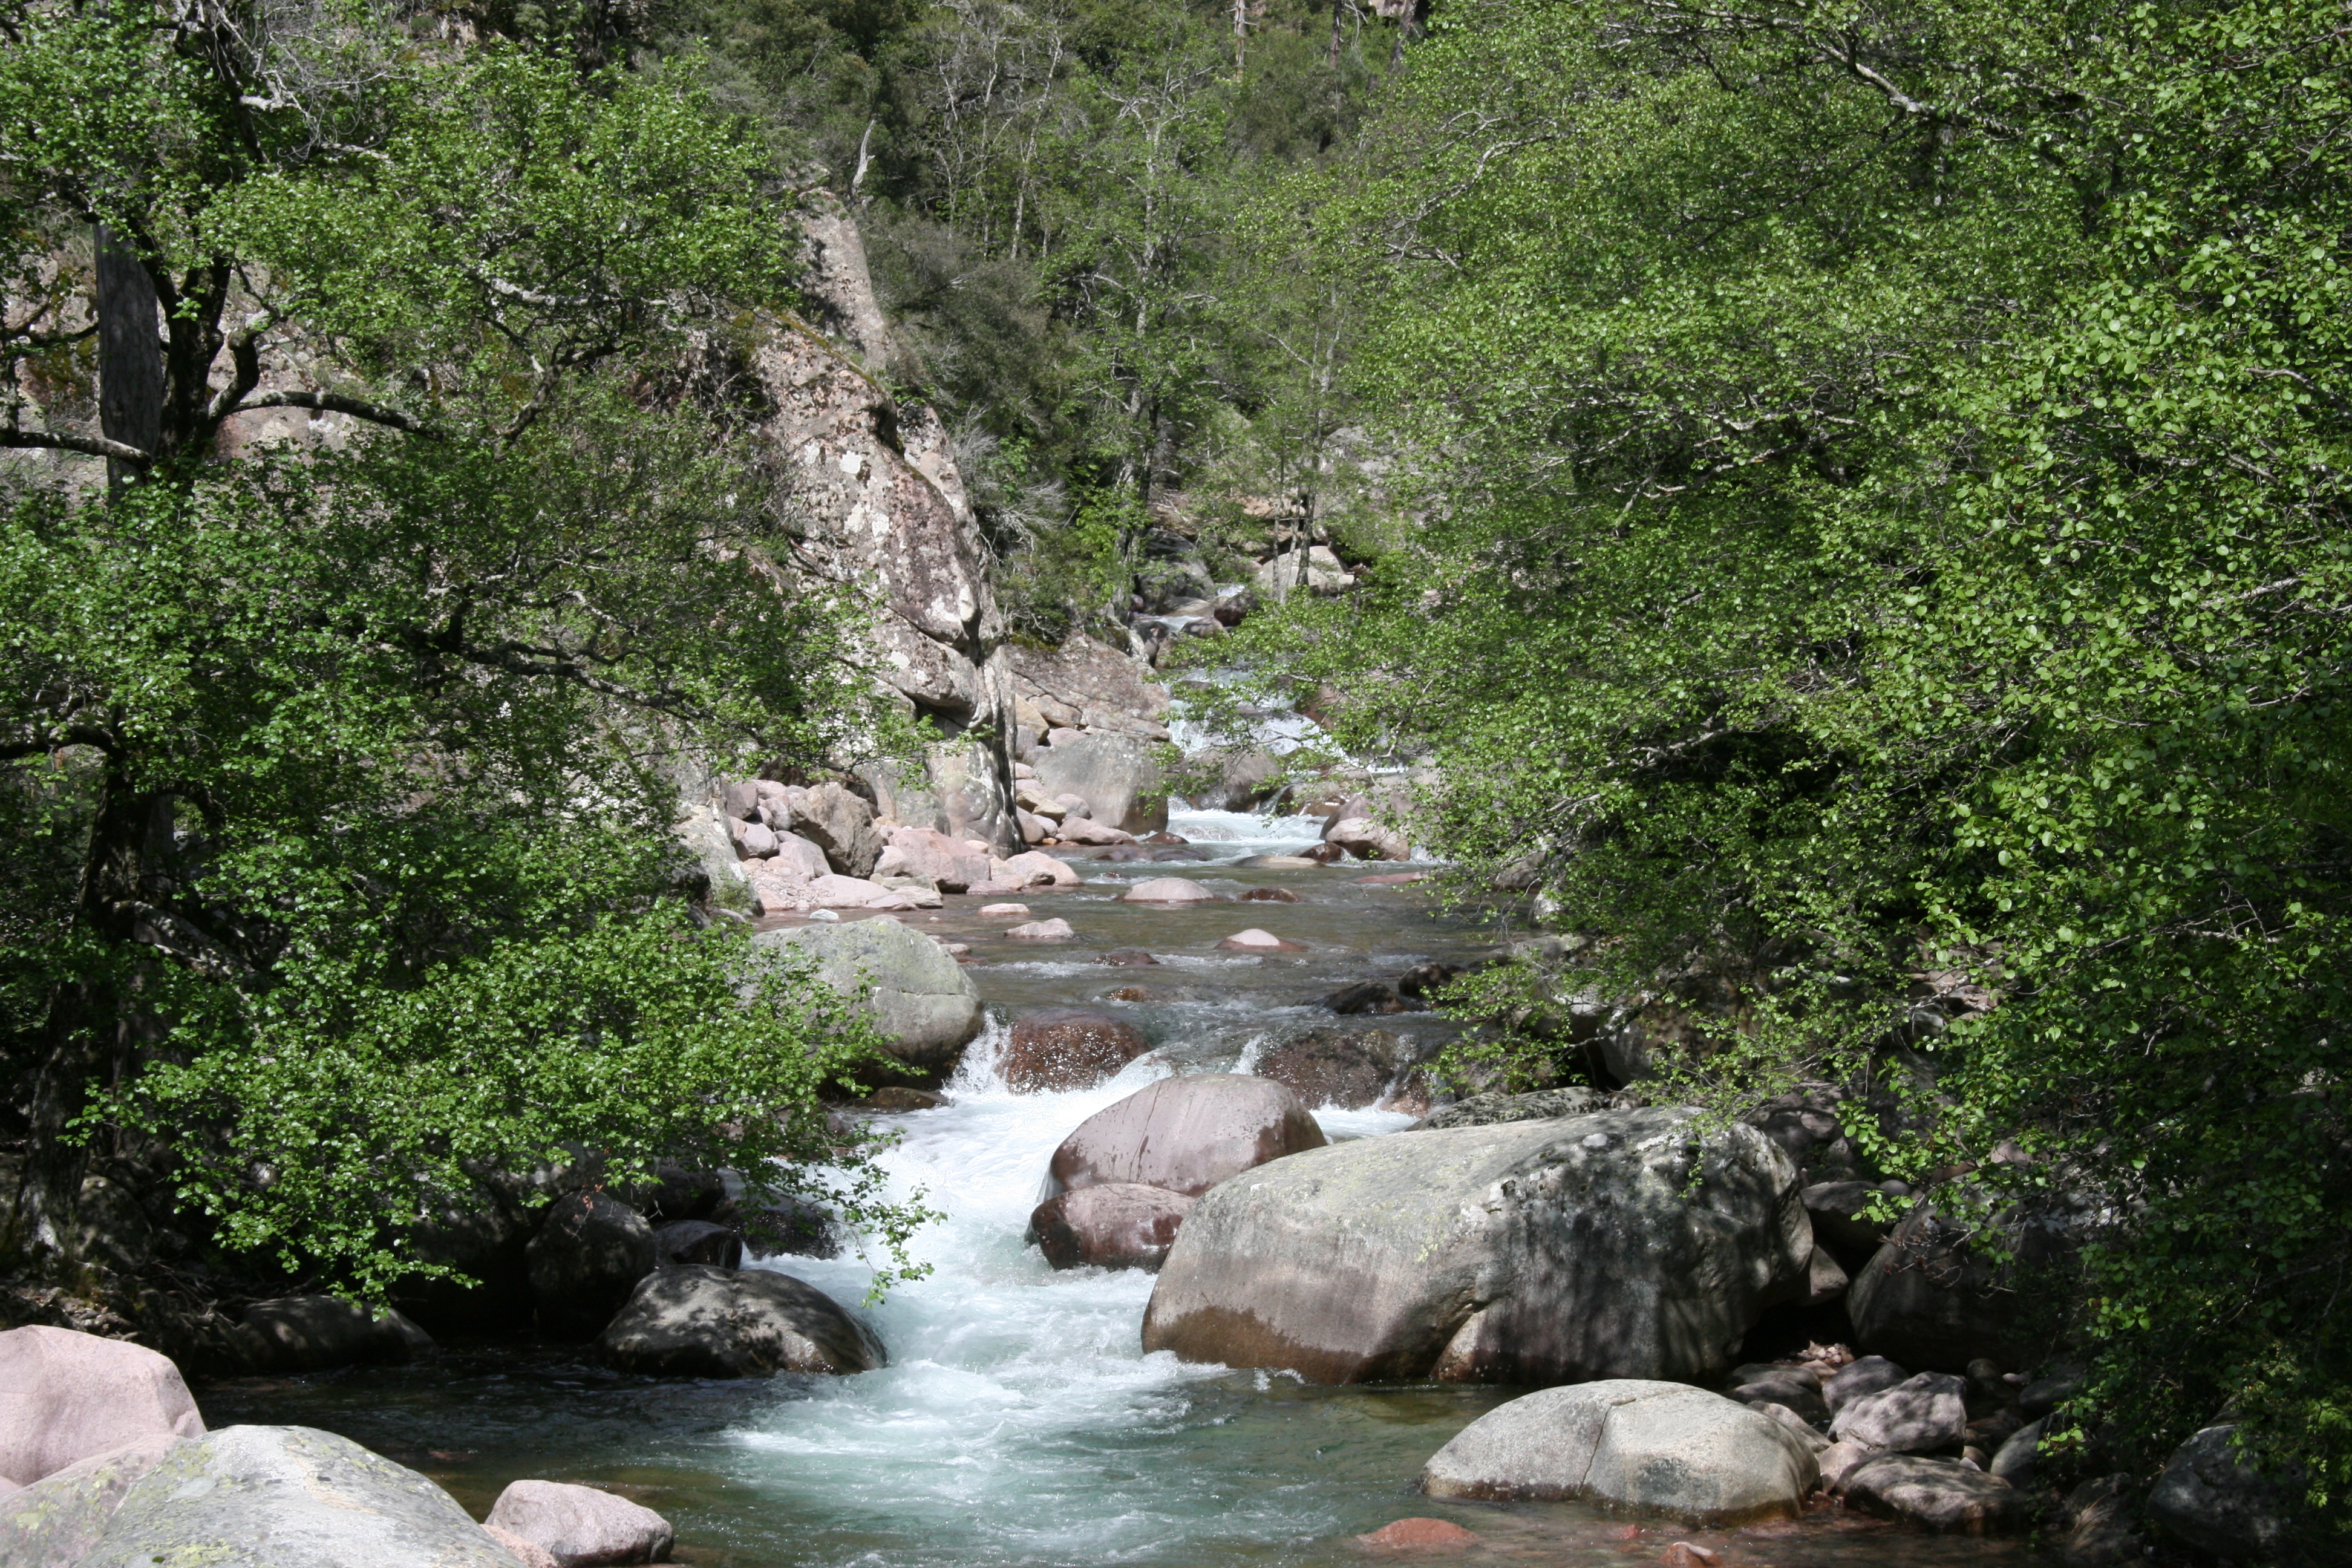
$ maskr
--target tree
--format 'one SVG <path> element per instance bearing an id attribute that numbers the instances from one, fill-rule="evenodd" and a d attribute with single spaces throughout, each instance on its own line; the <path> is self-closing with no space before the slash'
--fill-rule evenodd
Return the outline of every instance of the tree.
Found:
<path id="1" fill-rule="evenodd" d="M 421 25 L 362 10 L 21 5 L 8 11 L 0 132 L 10 166 L 9 445 L 108 458 L 110 494 L 80 466 L 18 469 L 0 537 L 0 750 L 23 880 L 5 925 L 1 1018 L 26 1162 L 10 1241 L 21 1260 L 71 1275 L 75 1203 L 90 1149 L 168 1181 L 226 1245 L 376 1293 L 407 1270 L 406 1226 L 484 1173 L 596 1152 L 621 1181 L 661 1153 L 730 1165 L 761 1185 L 814 1182 L 814 1163 L 849 1163 L 842 1201 L 897 1241 L 914 1213 L 874 1202 L 874 1173 L 825 1126 L 816 1093 L 875 1060 L 873 1036 L 802 968 L 752 952 L 739 928 L 707 923 L 677 840 L 676 759 L 691 749 L 746 770 L 781 755 L 815 759 L 865 715 L 842 625 L 793 591 L 781 497 L 741 440 L 745 395 L 729 371 L 790 285 L 766 153 L 667 75 L 591 70 L 536 46 L 443 47 Z M 256 446 L 235 434 L 254 409 L 342 416 L 316 444 Z"/>

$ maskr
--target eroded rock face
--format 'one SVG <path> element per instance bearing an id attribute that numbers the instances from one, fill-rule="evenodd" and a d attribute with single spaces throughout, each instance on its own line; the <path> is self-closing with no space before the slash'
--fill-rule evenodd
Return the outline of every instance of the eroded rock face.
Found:
<path id="1" fill-rule="evenodd" d="M 1028 1232 L 1052 1267 L 1058 1269 L 1083 1267 L 1159 1268 L 1195 1198 L 1158 1187 L 1116 1183 L 1080 1187 L 1048 1200 L 1032 1213 Z"/>
<path id="2" fill-rule="evenodd" d="M 0 1477 L 25 1488 L 80 1460 L 149 1438 L 201 1436 L 205 1426 L 176 1366 L 169 1358 L 139 1345 L 59 1328 L 30 1325 L 0 1334 Z"/>
<path id="3" fill-rule="evenodd" d="M 1717 1394 L 1675 1383 L 1613 1378 L 1541 1391 L 1507 1403 L 1473 1423 L 1429 1461 L 1422 1474 L 1423 1488 L 1433 1497 L 1503 1500 L 1551 1500 L 1583 1498 L 1668 1511 L 1706 1522 L 1740 1522 L 1800 1514 L 1819 1474 L 1811 1447 L 1772 1418 Z"/>
<path id="4" fill-rule="evenodd" d="M 1094 1086 L 1114 1076 L 1124 1065 L 1150 1050 L 1150 1041 L 1133 1026 L 1106 1013 L 1088 1008 L 1048 1008 L 1027 1014 L 1013 1026 L 1000 1066 L 1008 1087 L 1019 1092 L 1062 1091 Z"/>
<path id="5" fill-rule="evenodd" d="M 755 933 L 754 945 L 790 945 L 810 952 L 826 984 L 852 994 L 864 979 L 872 983 L 869 1008 L 890 1052 L 910 1067 L 935 1071 L 951 1067 L 965 1044 L 979 1033 L 982 1022 L 981 999 L 975 984 L 935 942 L 889 918 Z"/>
<path id="6" fill-rule="evenodd" d="M 97 1545 L 79 1559 L 75 1568 L 152 1568 L 152 1563 L 205 1563 L 209 1568 L 513 1568 L 513 1560 L 447 1493 L 430 1480 L 334 1434 L 297 1426 L 237 1426 L 180 1444 L 127 1489 Z"/>
<path id="7" fill-rule="evenodd" d="M 817 1289 L 790 1276 L 765 1269 L 730 1270 L 704 1266 L 662 1268 L 645 1279 L 596 1342 L 599 1356 L 622 1370 L 660 1376 L 749 1377 L 782 1372 L 846 1374 L 886 1365 L 888 1358 L 880 1342 L 863 1322 Z"/>
<path id="8" fill-rule="evenodd" d="M 1080 633 L 1053 649 L 1013 644 L 1009 650 L 1009 674 L 1018 723 L 1041 734 L 1056 728 L 1099 730 L 1126 733 L 1148 741 L 1164 741 L 1170 736 L 1163 721 L 1170 700 L 1165 688 L 1144 678 L 1148 671 L 1139 661 Z"/>
<path id="9" fill-rule="evenodd" d="M 1070 793 L 1083 797 L 1094 823 L 1135 836 L 1162 830 L 1167 825 L 1167 803 L 1160 771 L 1145 741 L 1115 733 L 1067 734 L 1033 753 L 1040 791 L 1052 797 Z M 1066 821 L 1062 832 L 1067 837 L 1076 826 Z"/>
<path id="10" fill-rule="evenodd" d="M 667 1558 L 676 1535 L 671 1524 L 657 1512 L 598 1488 L 525 1479 L 509 1484 L 497 1500 L 484 1523 L 541 1548 L 562 1568 L 601 1568 L 604 1565 L 656 1563 Z"/>
<path id="11" fill-rule="evenodd" d="M 1269 1080 L 1239 1075 L 1212 1074 L 1163 1079 L 1088 1118 L 1056 1148 L 1048 1173 L 1053 1193 L 1108 1183 L 1136 1183 L 1195 1197 L 1234 1175 L 1325 1143 L 1324 1135 L 1307 1108 L 1292 1091 Z"/>
<path id="12" fill-rule="evenodd" d="M 1789 1161 L 1751 1129 L 1732 1127 L 1699 1144 L 1687 1110 L 1633 1110 L 1549 1121 L 1455 1129 L 1354 1142 L 1297 1155 L 1212 1191 L 1186 1220 L 1146 1313 L 1142 1343 L 1193 1361 L 1291 1369 L 1313 1383 L 1423 1379 L 1538 1385 L 1621 1376 L 1711 1382 L 1727 1369 L 1740 1340 L 1766 1308 L 1802 1291 L 1812 1243 Z"/>

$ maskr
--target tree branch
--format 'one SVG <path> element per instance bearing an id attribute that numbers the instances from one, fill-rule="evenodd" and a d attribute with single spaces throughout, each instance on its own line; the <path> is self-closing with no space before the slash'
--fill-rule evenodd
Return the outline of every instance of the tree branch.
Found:
<path id="1" fill-rule="evenodd" d="M 55 449 L 116 460 L 143 468 L 152 465 L 153 454 L 102 436 L 84 436 L 9 427 L 0 428 L 0 447 Z"/>
<path id="2" fill-rule="evenodd" d="M 282 391 L 263 394 L 246 400 L 225 411 L 223 418 L 248 411 L 276 407 L 293 407 L 341 414 L 431 439 L 442 439 L 441 433 L 415 416 L 387 406 L 338 394 L 320 392 Z"/>

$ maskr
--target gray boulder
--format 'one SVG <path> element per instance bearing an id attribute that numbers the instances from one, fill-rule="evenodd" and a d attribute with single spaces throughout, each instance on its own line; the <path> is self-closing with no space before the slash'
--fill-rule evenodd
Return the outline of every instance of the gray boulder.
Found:
<path id="1" fill-rule="evenodd" d="M 874 809 L 866 800 L 836 783 L 826 783 L 802 791 L 791 800 L 792 831 L 817 846 L 835 873 L 862 879 L 870 876 L 884 847 L 874 826 Z"/>
<path id="2" fill-rule="evenodd" d="M 514 1568 L 514 1561 L 448 1494 L 432 1481 L 336 1435 L 302 1426 L 230 1426 L 177 1446 L 127 1489 L 96 1546 L 79 1558 L 74 1568 L 151 1568 L 153 1563 L 204 1564 L 210 1568 Z"/>
<path id="3" fill-rule="evenodd" d="M 660 1268 L 644 1279 L 596 1342 L 601 1358 L 625 1371 L 670 1376 L 746 1377 L 777 1373 L 847 1373 L 887 1365 L 887 1351 L 866 1325 L 819 1289 L 790 1276 L 764 1269 L 728 1270 L 702 1265 Z"/>
<path id="4" fill-rule="evenodd" d="M 509 1484 L 495 1501 L 484 1524 L 508 1532 L 545 1551 L 562 1568 L 601 1568 L 604 1565 L 656 1563 L 668 1556 L 676 1533 L 663 1515 L 599 1488 L 526 1479 Z"/>
<path id="5" fill-rule="evenodd" d="M 2067 1495 L 2058 1512 L 2059 1554 L 2074 1568 L 2118 1568 L 2121 1563 L 2139 1562 L 2150 1553 L 2143 1530 L 2137 1479 L 2117 1472 L 2084 1481 Z"/>
<path id="6" fill-rule="evenodd" d="M 653 1229 L 639 1213 L 602 1192 L 583 1192 L 569 1194 L 550 1205 L 546 1218 L 527 1249 L 537 1317 L 542 1330 L 552 1334 L 586 1336 L 602 1328 L 638 1283 L 656 1265 Z"/>
<path id="7" fill-rule="evenodd" d="M 1167 827 L 1167 801 L 1160 773 L 1147 742 L 1133 736 L 1102 733 L 1065 734 L 1034 753 L 1032 760 L 1039 791 L 1049 798 L 1071 793 L 1084 799 L 1093 822 L 1139 836 Z"/>
<path id="8" fill-rule="evenodd" d="M 982 1002 L 974 981 L 938 942 L 892 919 L 871 919 L 754 933 L 754 945 L 796 948 L 814 958 L 819 976 L 835 990 L 851 995 L 870 980 L 872 990 L 866 1005 L 891 1054 L 910 1067 L 934 1072 L 945 1071 L 982 1026 Z"/>
<path id="9" fill-rule="evenodd" d="M 1995 1265 L 1968 1246 L 1973 1229 L 1948 1223 L 1923 1200 L 1898 1224 L 1869 1260 L 1856 1270 L 1846 1300 L 1857 1348 L 1918 1368 L 1964 1373 L 1969 1363 L 1983 1357 L 2007 1368 L 2030 1363 L 2047 1352 L 2048 1330 L 2032 1320 L 2032 1308 L 2053 1292 L 2020 1288 L 2021 1281 L 2055 1280 L 2075 1268 L 2092 1211 L 2063 1193 L 2042 1200 L 2033 1211 L 2007 1213 L 1999 1221 L 2013 1260 Z"/>
<path id="10" fill-rule="evenodd" d="M 0 1478 L 25 1488 L 80 1460 L 150 1438 L 200 1436 L 205 1426 L 174 1363 L 143 1346 L 59 1328 L 30 1325 L 0 1334 Z"/>
<path id="11" fill-rule="evenodd" d="M 2173 1452 L 2146 1501 L 2147 1517 L 2160 1531 L 2177 1540 L 2228 1562 L 2269 1563 L 2285 1555 L 2294 1535 L 2280 1489 L 2245 1462 L 2233 1447 L 2237 1426 L 2219 1425 L 2200 1430 Z"/>
<path id="12" fill-rule="evenodd" d="M 726 1226 L 701 1220 L 681 1220 L 654 1229 L 655 1250 L 657 1266 L 696 1264 L 729 1268 L 740 1267 L 744 1246 L 742 1235 Z"/>
<path id="13" fill-rule="evenodd" d="M 1839 1440 L 1859 1442 L 1878 1449 L 1915 1453 L 1958 1448 L 1966 1436 L 1965 1380 L 1948 1373 L 1922 1373 L 1898 1384 L 1843 1403 L 1831 1426 L 1832 1436 Z"/>
<path id="14" fill-rule="evenodd" d="M 1992 1457 L 1988 1472 L 2016 1486 L 2023 1487 L 2032 1484 L 2042 1437 L 2047 1426 L 2047 1417 L 2027 1424 L 2003 1440 Z"/>
<path id="15" fill-rule="evenodd" d="M 1860 1357 L 1835 1372 L 1823 1387 L 1826 1407 L 1834 1414 L 1851 1402 L 1904 1383 L 1910 1375 L 1906 1370 L 1889 1359 L 1875 1355 Z"/>
<path id="16" fill-rule="evenodd" d="M 1744 1404 L 1766 1403 L 1790 1409 L 1808 1425 L 1827 1422 L 1829 1415 L 1818 1376 L 1806 1368 L 1790 1365 L 1777 1365 L 1761 1368 L 1743 1368 L 1734 1373 L 1734 1383 L 1728 1396 Z"/>
<path id="17" fill-rule="evenodd" d="M 354 1303 L 334 1296 L 315 1295 L 254 1301 L 242 1316 L 260 1351 L 258 1370 L 297 1373 L 353 1364 L 397 1364 L 414 1360 L 432 1350 L 432 1337 L 395 1309 L 377 1315 Z"/>
<path id="18" fill-rule="evenodd" d="M 1269 1080 L 1242 1075 L 1205 1074 L 1160 1079 L 1087 1119 L 1058 1145 L 1049 1163 L 1046 1195 L 1104 1183 L 1140 1184 L 1193 1197 L 1241 1173 L 1324 1144 L 1324 1134 L 1305 1104 L 1290 1089 Z"/>
<path id="19" fill-rule="evenodd" d="M 128 1489 L 186 1438 L 166 1434 L 150 1436 L 69 1465 L 29 1487 L 0 1495 L 0 1568 L 37 1568 L 73 1563 L 97 1544 Z"/>
<path id="20" fill-rule="evenodd" d="M 1538 1385 L 1620 1376 L 1711 1382 L 1727 1369 L 1741 1339 L 1767 1308 L 1802 1291 L 1811 1243 L 1790 1162 L 1752 1129 L 1734 1125 L 1699 1142 L 1695 1110 L 1634 1109 L 1557 1121 L 1465 1128 L 1348 1142 L 1295 1155 L 1210 1191 L 1180 1232 L 1145 1315 L 1143 1344 L 1196 1361 L 1292 1369 L 1313 1383 L 1423 1379 Z"/>
<path id="21" fill-rule="evenodd" d="M 1434 1110 L 1407 1131 L 1438 1130 L 1580 1116 L 1634 1103 L 1606 1092 L 1581 1086 L 1515 1094 L 1493 1093 L 1475 1095 Z"/>
<path id="22" fill-rule="evenodd" d="M 1432 1458 L 1422 1472 L 1422 1487 L 1432 1497 L 1516 1501 L 1589 1498 L 1633 1507 L 1663 1510 L 1703 1522 L 1736 1523 L 1800 1514 L 1819 1474 L 1811 1447 L 1774 1420 L 1723 1396 L 1672 1382 L 1613 1379 L 1549 1389 L 1508 1402 L 1475 1421 Z"/>
<path id="23" fill-rule="evenodd" d="M 1842 1495 L 1848 1505 L 1885 1517 L 1902 1520 L 1938 1532 L 1987 1536 L 2023 1531 L 2031 1521 L 2028 1497 L 2008 1483 L 1959 1461 L 1925 1458 L 1911 1454 L 1880 1454 L 1850 1471 L 1843 1481 Z"/>

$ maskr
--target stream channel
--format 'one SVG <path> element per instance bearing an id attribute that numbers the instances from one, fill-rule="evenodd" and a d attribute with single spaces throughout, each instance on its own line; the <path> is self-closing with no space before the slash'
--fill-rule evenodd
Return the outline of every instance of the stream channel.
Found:
<path id="1" fill-rule="evenodd" d="M 1339 986 L 1486 948 L 1477 928 L 1434 913 L 1420 889 L 1358 881 L 1378 867 L 1248 869 L 1232 862 L 1312 844 L 1319 821 L 1177 811 L 1170 827 L 1214 857 L 1189 867 L 1079 863 L 1087 886 L 1024 897 L 1036 918 L 1067 918 L 1076 940 L 1040 949 L 1002 936 L 1013 921 L 977 916 L 982 899 L 955 896 L 909 922 L 962 943 L 992 1018 L 938 1109 L 875 1119 L 903 1135 L 885 1158 L 896 1192 L 946 1214 L 914 1243 L 933 1271 L 866 1312 L 893 1357 L 888 1368 L 852 1377 L 697 1382 L 617 1376 L 569 1346 L 448 1346 L 413 1366 L 213 1383 L 196 1391 L 207 1423 L 294 1423 L 339 1432 L 435 1478 L 479 1518 L 509 1480 L 532 1476 L 603 1486 L 659 1510 L 677 1528 L 676 1561 L 722 1568 L 939 1568 L 1363 1564 L 1385 1558 L 1353 1539 L 1404 1516 L 1440 1516 L 1479 1532 L 1480 1545 L 1444 1556 L 1465 1563 L 1643 1565 L 1680 1539 L 1719 1551 L 1725 1568 L 1846 1564 L 2042 1563 L 2027 1544 L 1936 1539 L 1823 1507 L 1804 1520 L 1742 1531 L 1699 1531 L 1576 1503 L 1510 1506 L 1433 1502 L 1412 1489 L 1421 1464 L 1465 1425 L 1519 1391 L 1428 1384 L 1334 1388 L 1140 1353 L 1139 1331 L 1154 1277 L 1142 1271 L 1051 1270 L 1023 1236 L 1053 1148 L 1084 1118 L 1169 1071 L 1244 1070 L 1261 1044 L 1332 1024 L 1444 1032 L 1430 1016 L 1341 1020 L 1312 1004 Z M 1074 1093 L 1008 1094 L 992 1065 L 1008 1021 L 1037 1006 L 1101 1005 L 1130 1018 L 1158 1047 L 1102 1088 Z M 1155 909 L 1117 902 L 1126 885 L 1165 873 L 1192 877 L 1229 894 L 1272 884 L 1302 900 Z M 854 1306 L 865 1296 L 870 1270 L 854 1257 L 764 1260 Z M 1330 1139 L 1388 1135 L 1412 1124 L 1403 1113 L 1323 1110 L 1318 1119 Z M 1217 941 L 1252 925 L 1307 945 L 1306 952 L 1258 958 L 1215 952 Z M 1123 946 L 1150 951 L 1156 968 L 1104 967 L 1096 956 Z"/>

